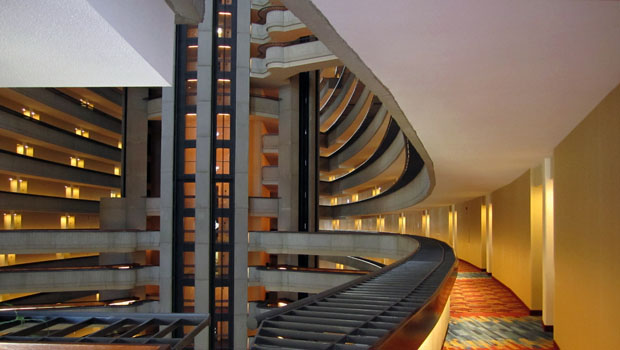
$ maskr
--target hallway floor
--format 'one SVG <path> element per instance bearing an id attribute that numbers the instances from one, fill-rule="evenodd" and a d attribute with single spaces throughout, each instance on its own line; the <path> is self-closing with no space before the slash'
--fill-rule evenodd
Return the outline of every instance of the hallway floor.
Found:
<path id="1" fill-rule="evenodd" d="M 451 295 L 450 323 L 444 346 L 444 350 L 466 349 L 471 350 L 526 350 L 533 349 L 552 350 L 557 349 L 554 345 L 552 338 L 552 333 L 543 331 L 541 320 L 540 316 L 530 316 L 528 308 L 507 288 L 484 272 L 463 260 L 459 261 L 458 276 Z"/>

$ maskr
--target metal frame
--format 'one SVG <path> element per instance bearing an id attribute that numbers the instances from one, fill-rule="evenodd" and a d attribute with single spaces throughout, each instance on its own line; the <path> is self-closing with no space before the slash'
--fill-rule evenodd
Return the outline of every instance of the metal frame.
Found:
<path id="1" fill-rule="evenodd" d="M 19 326 L 18 330 L 0 336 L 0 343 L 5 342 L 62 343 L 114 344 L 169 345 L 171 350 L 179 350 L 191 345 L 195 336 L 210 324 L 210 316 L 206 314 L 176 314 L 106 313 L 21 311 L 17 314 L 13 312 L 0 312 L 0 333 Z M 104 328 L 82 337 L 68 337 L 69 334 L 94 324 L 105 324 Z M 174 331 L 184 326 L 194 326 L 193 330 L 181 337 L 174 337 Z M 47 334 L 40 334 L 43 330 L 61 324 L 67 324 L 65 328 L 55 329 Z M 141 336 L 135 335 L 152 327 L 158 327 L 157 331 Z M 25 328 L 21 326 L 29 323 L 33 324 Z"/>
<path id="2" fill-rule="evenodd" d="M 454 280 L 453 276 L 456 270 L 456 260 L 453 250 L 444 243 L 433 239 L 415 236 L 420 245 L 419 249 L 407 257 L 394 264 L 341 286 L 291 304 L 283 308 L 258 315 L 255 321 L 261 324 L 251 348 L 256 350 L 280 348 L 293 349 L 319 349 L 323 350 L 384 348 L 383 344 L 392 344 L 394 338 L 402 339 L 402 332 L 415 334 L 409 337 L 411 348 L 415 348 L 414 343 L 423 341 L 434 325 L 444 307 Z"/>

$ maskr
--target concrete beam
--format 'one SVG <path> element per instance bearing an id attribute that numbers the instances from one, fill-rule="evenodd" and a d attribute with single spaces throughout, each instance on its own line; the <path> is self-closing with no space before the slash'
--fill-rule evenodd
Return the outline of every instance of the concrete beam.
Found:
<path id="1" fill-rule="evenodd" d="M 96 290 L 114 290 L 131 289 L 138 286 L 158 284 L 159 267 L 149 267 L 126 269 L 74 269 L 52 270 L 0 272 L 0 293 L 56 292 L 67 291 Z"/>
<path id="2" fill-rule="evenodd" d="M 0 247 L 0 254 L 45 254 L 62 252 L 69 253 L 98 252 L 102 253 L 106 252 L 125 253 L 148 250 L 157 250 L 159 246 L 159 231 L 112 231 L 90 230 L 9 230 L 0 232 L 0 239 L 3 243 Z"/>
<path id="3" fill-rule="evenodd" d="M 26 175 L 43 178 L 50 178 L 80 184 L 111 188 L 120 188 L 121 180 L 119 176 L 99 172 L 34 158 L 5 151 L 0 149 L 0 171 Z"/>
<path id="4" fill-rule="evenodd" d="M 13 210 L 18 211 L 72 213 L 99 214 L 99 201 L 85 200 L 66 198 L 17 193 L 0 191 L 0 210 Z"/>
<path id="5" fill-rule="evenodd" d="M 249 275 L 248 286 L 264 286 L 267 291 L 282 291 L 312 293 L 318 293 L 331 288 L 349 282 L 361 276 L 358 274 L 327 272 L 293 271 L 287 270 L 283 271 L 279 270 L 273 270 L 261 269 L 254 267 L 249 267 Z"/>
<path id="6" fill-rule="evenodd" d="M 175 24 L 198 24 L 202 22 L 204 18 L 205 12 L 205 0 L 165 0 L 166 4 L 172 9 L 175 14 Z"/>

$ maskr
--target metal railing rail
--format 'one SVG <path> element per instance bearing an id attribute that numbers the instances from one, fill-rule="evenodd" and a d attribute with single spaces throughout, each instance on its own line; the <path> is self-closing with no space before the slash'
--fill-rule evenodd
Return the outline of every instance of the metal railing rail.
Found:
<path id="1" fill-rule="evenodd" d="M 266 312 L 249 319 L 248 324 L 250 328 L 259 328 L 251 348 L 257 350 L 274 349 L 398 349 L 393 344 L 403 345 L 402 338 L 407 339 L 407 348 L 417 348 L 424 340 L 439 318 L 455 279 L 456 267 L 456 259 L 452 250 L 447 244 L 430 238 L 410 236 L 419 242 L 419 247 L 415 252 L 393 264 L 345 284 L 288 305 L 282 308 Z"/>

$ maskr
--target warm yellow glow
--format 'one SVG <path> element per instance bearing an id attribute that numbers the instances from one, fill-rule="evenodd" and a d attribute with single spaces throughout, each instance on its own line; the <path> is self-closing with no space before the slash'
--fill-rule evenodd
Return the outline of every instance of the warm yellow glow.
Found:
<path id="1" fill-rule="evenodd" d="M 186 82 L 196 82 L 199 80 L 195 78 L 191 78 L 186 80 L 188 81 Z"/>
<path id="2" fill-rule="evenodd" d="M 114 175 L 119 175 L 120 177 L 120 168 L 119 166 L 115 166 L 114 169 Z"/>
<path id="3" fill-rule="evenodd" d="M 120 192 L 112 191 L 110 193 L 110 197 L 113 198 L 121 198 L 121 196 Z"/>
<path id="4" fill-rule="evenodd" d="M 221 38 L 223 35 L 223 29 L 220 27 L 218 27 L 217 30 L 218 38 Z"/>
<path id="5" fill-rule="evenodd" d="M 355 219 L 354 222 L 356 231 L 357 230 L 361 230 L 362 228 L 362 220 L 360 219 Z"/>
<path id="6" fill-rule="evenodd" d="M 75 216 L 67 215 L 60 217 L 60 225 L 61 229 L 71 229 L 75 228 Z"/>
<path id="7" fill-rule="evenodd" d="M 100 293 L 96 293 L 96 301 L 100 301 Z"/>
<path id="8" fill-rule="evenodd" d="M 188 48 L 195 49 L 193 48 L 198 48 L 198 45 L 188 45 Z"/>
<path id="9" fill-rule="evenodd" d="M 16 149 L 16 153 L 23 155 L 25 153 L 24 150 L 24 146 L 21 144 L 17 144 Z"/>
<path id="10" fill-rule="evenodd" d="M 118 141 L 117 146 L 117 148 L 122 149 L 123 147 L 122 141 Z"/>
<path id="11" fill-rule="evenodd" d="M 12 220 L 12 215 L 10 214 L 6 214 L 6 212 L 3 216 L 3 226 L 5 230 L 8 230 L 13 229 Z"/>
<path id="12" fill-rule="evenodd" d="M 359 200 L 359 196 L 356 192 L 356 194 L 353 194 L 351 198 L 352 202 L 355 202 Z"/>
<path id="13" fill-rule="evenodd" d="M 233 14 L 230 12 L 219 12 L 219 15 L 223 15 L 230 16 Z"/>
<path id="14" fill-rule="evenodd" d="M 10 186 L 10 191 L 13 192 L 18 192 L 19 190 L 18 183 L 17 179 L 9 178 Z"/>
<path id="15" fill-rule="evenodd" d="M 81 106 L 85 108 L 92 110 L 94 109 L 94 104 L 89 101 L 84 99 L 80 99 Z"/>
<path id="16" fill-rule="evenodd" d="M 289 305 L 285 302 L 281 302 L 281 301 L 277 303 L 278 307 L 283 307 Z"/>
<path id="17" fill-rule="evenodd" d="M 125 306 L 130 305 L 136 302 L 136 300 L 126 300 L 128 301 L 114 302 L 107 305 L 114 306 Z"/>
<path id="18" fill-rule="evenodd" d="M 344 265 L 339 263 L 336 263 L 336 269 L 344 270 L 342 269 L 344 269 Z"/>
<path id="19" fill-rule="evenodd" d="M 382 232 L 384 231 L 385 225 L 385 218 L 381 216 L 378 216 L 376 220 L 377 230 L 377 231 Z"/>
<path id="20" fill-rule="evenodd" d="M 36 120 L 40 120 L 40 115 L 36 113 L 32 110 L 24 108 L 22 108 L 22 114 L 28 117 L 32 118 Z"/>
<path id="21" fill-rule="evenodd" d="M 228 79 L 220 78 L 216 81 L 221 82 L 229 82 L 232 80 Z"/>
<path id="22" fill-rule="evenodd" d="M 219 45 L 218 48 L 227 49 L 231 49 L 231 46 L 227 45 Z"/>
<path id="23" fill-rule="evenodd" d="M 336 219 L 332 220 L 332 229 L 334 230 L 338 230 L 340 227 L 340 221 L 339 219 Z"/>

